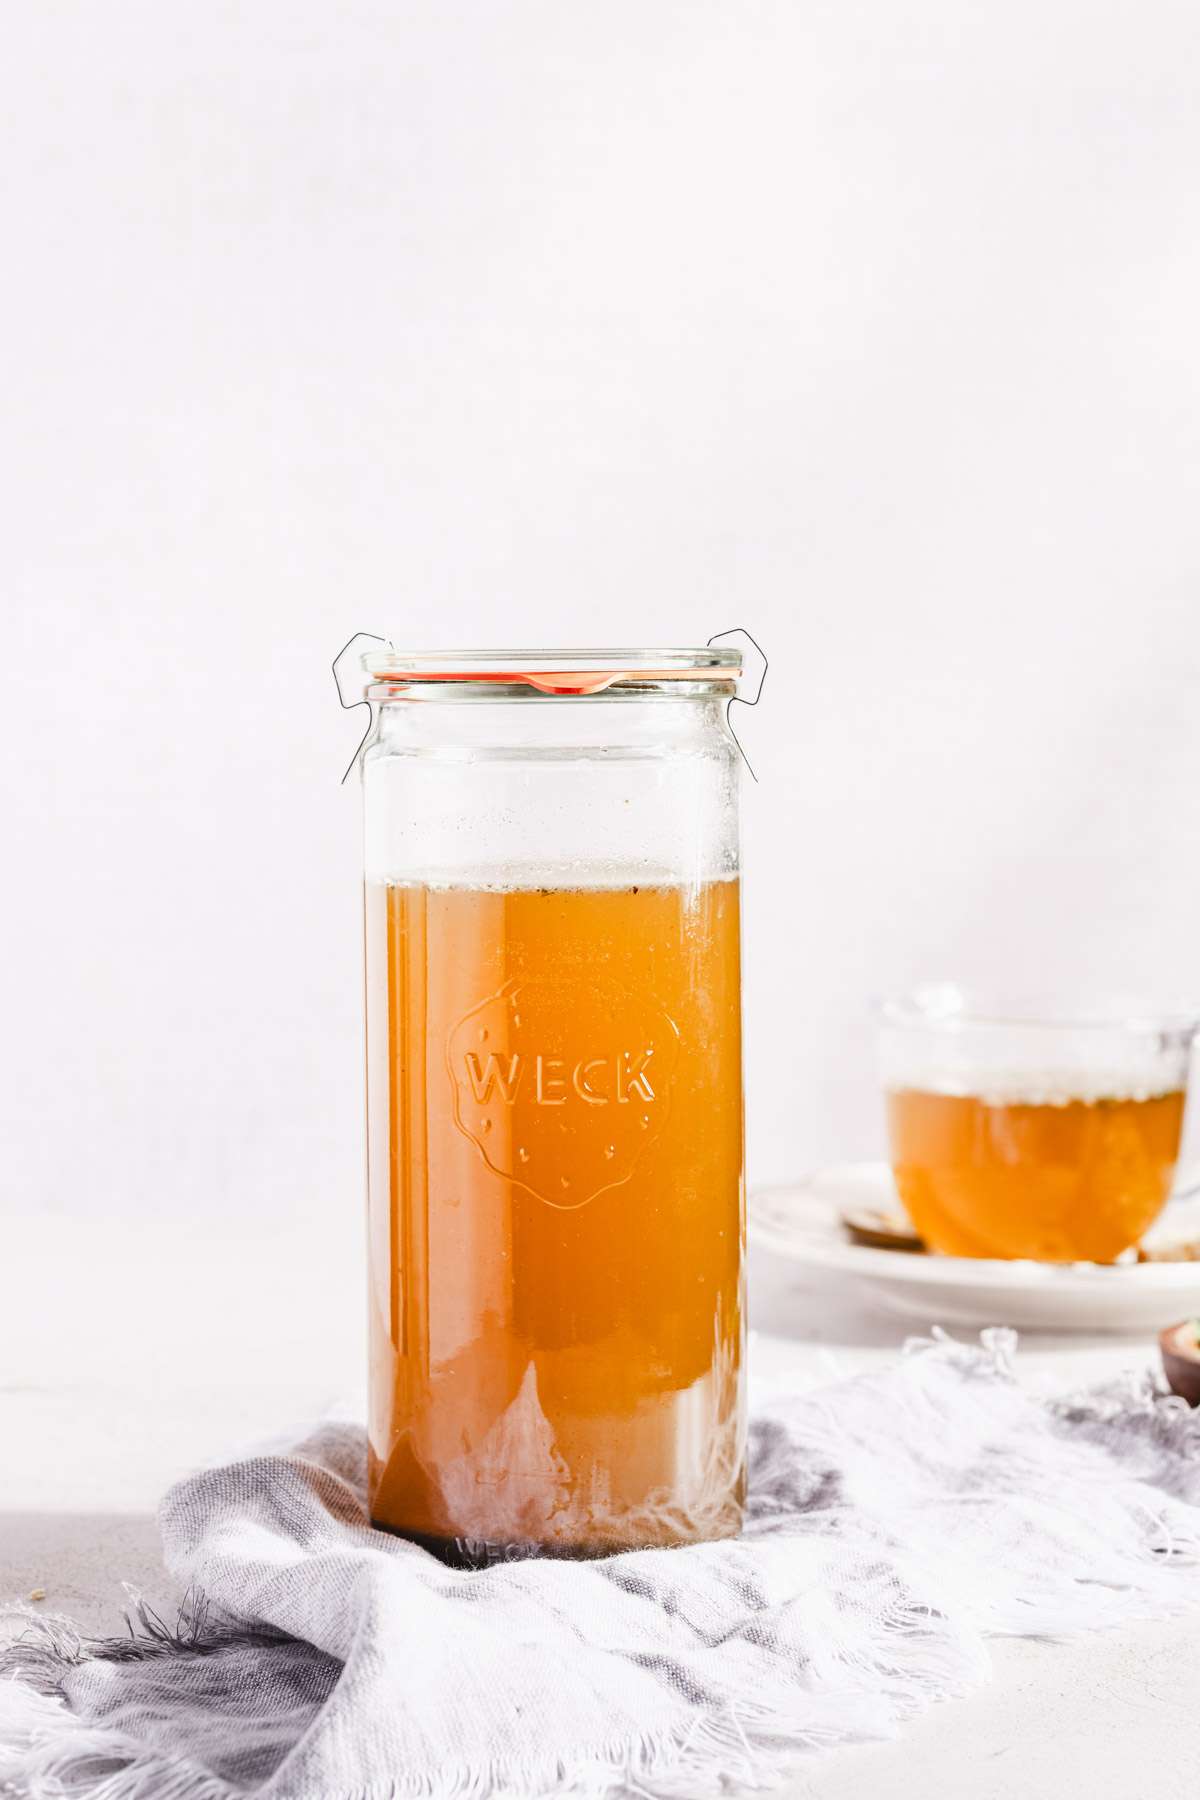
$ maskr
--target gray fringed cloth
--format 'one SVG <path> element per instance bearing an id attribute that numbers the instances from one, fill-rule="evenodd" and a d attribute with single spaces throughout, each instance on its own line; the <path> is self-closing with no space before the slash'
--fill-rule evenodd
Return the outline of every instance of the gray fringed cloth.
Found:
<path id="1" fill-rule="evenodd" d="M 0 1792 L 46 1800 L 224 1800 L 247 1794 L 275 1800 L 510 1800 L 699 1797 L 773 1782 L 803 1750 L 894 1732 L 918 1711 L 987 1679 L 989 1635 L 1055 1636 L 1200 1604 L 1200 1423 L 1143 1379 L 1052 1405 L 1030 1398 L 1012 1377 L 1013 1336 L 993 1331 L 977 1349 L 938 1340 L 917 1346 L 893 1367 L 763 1406 L 752 1423 L 750 1508 L 742 1539 L 585 1563 L 529 1561 L 455 1573 L 417 1547 L 370 1529 L 363 1504 L 364 1442 L 359 1429 L 330 1426 L 292 1455 L 263 1457 L 197 1473 L 169 1492 L 160 1515 L 167 1565 L 200 1596 L 180 1631 L 82 1643 L 65 1621 L 27 1620 L 0 1662 Z"/>

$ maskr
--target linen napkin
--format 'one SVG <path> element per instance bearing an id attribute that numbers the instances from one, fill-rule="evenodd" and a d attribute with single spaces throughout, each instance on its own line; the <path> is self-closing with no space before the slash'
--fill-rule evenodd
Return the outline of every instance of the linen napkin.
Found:
<path id="1" fill-rule="evenodd" d="M 369 1526 L 364 1501 L 365 1445 L 361 1429 L 331 1425 L 294 1451 L 201 1471 L 174 1487 L 160 1509 L 166 1565 L 193 1590 L 179 1628 L 168 1631 L 147 1614 L 129 1639 L 82 1643 L 64 1621 L 30 1621 L 0 1659 L 0 1793 L 105 1800 L 336 1800 L 695 1799 L 773 1783 L 806 1750 L 893 1732 L 918 1711 L 987 1679 L 989 1635 L 1054 1636 L 1200 1604 L 1200 1425 L 1180 1402 L 1156 1394 L 1149 1376 L 1054 1403 L 1031 1398 L 1013 1377 L 1014 1336 L 997 1330 L 972 1349 L 941 1338 L 914 1347 L 892 1367 L 763 1405 L 752 1422 L 749 1509 L 742 1539 L 579 1564 L 535 1559 L 465 1573 Z"/>

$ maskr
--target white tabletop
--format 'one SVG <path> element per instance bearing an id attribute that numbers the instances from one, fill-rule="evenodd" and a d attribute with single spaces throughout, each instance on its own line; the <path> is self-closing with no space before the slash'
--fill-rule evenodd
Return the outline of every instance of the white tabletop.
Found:
<path id="1" fill-rule="evenodd" d="M 362 1408 L 360 1240 L 352 1225 L 335 1241 L 326 1221 L 296 1221 L 283 1231 L 156 1222 L 118 1232 L 43 1218 L 10 1219 L 0 1326 L 0 1430 L 5 1448 L 0 1506 L 0 1599 L 46 1595 L 33 1605 L 67 1613 L 92 1632 L 122 1629 L 127 1583 L 171 1617 L 178 1596 L 159 1559 L 153 1507 L 166 1485 L 196 1463 L 299 1428 L 334 1407 Z M 1200 1752 L 1200 1659 L 1194 1655 L 1195 1624 L 1184 1619 L 1054 1644 L 1001 1640 L 993 1645 L 994 1679 L 974 1695 L 933 1709 L 894 1741 L 811 1755 L 785 1793 L 799 1800 L 944 1794 L 959 1800 L 1061 1800 L 1064 1778 L 1090 1795 L 1125 1800 L 1155 1790 L 1192 1784 Z M 754 1378 L 818 1383 L 892 1357 L 911 1328 L 903 1322 L 868 1312 L 847 1293 L 806 1284 L 773 1259 L 751 1258 Z M 1020 1364 L 1031 1383 L 1061 1389 L 1150 1359 L 1146 1340 L 1038 1337 L 1023 1341 Z"/>

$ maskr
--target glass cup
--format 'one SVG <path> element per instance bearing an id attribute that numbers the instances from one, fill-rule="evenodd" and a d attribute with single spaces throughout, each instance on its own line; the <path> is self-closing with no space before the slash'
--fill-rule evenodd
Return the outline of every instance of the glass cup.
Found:
<path id="1" fill-rule="evenodd" d="M 1139 1242 L 1170 1196 L 1180 1146 L 1191 1050 L 1200 1020 L 1185 1016 L 992 1007 L 954 987 L 935 987 L 884 1004 L 879 1013 L 880 1066 L 886 1097 L 893 1175 L 914 1227 L 929 1250 L 958 1256 L 1111 1263 Z"/>

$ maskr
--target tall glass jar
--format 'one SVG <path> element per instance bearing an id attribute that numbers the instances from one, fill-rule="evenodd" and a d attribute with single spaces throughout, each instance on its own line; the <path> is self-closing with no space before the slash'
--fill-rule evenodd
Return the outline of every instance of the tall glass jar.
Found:
<path id="1" fill-rule="evenodd" d="M 373 1521 L 467 1565 L 524 1555 L 588 1556 L 734 1535 L 740 1528 L 744 1488 L 743 1283 L 744 1212 L 739 930 L 738 753 L 724 716 L 741 668 L 737 650 L 536 652 L 364 657 L 376 722 L 364 748 L 370 1302 L 369 1497 Z"/>

